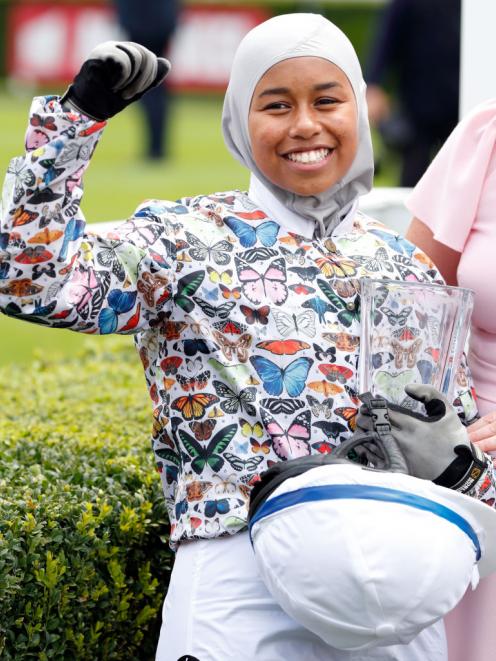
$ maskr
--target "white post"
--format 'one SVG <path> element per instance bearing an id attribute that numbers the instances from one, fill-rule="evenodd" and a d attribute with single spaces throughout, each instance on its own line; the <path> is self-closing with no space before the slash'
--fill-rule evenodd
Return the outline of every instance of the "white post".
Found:
<path id="1" fill-rule="evenodd" d="M 495 71 L 496 55 L 496 38 L 495 34 L 496 18 L 496 0 L 462 0 L 461 47 L 460 98 L 460 117 L 462 117 L 477 104 L 490 98 L 496 98 L 496 75 Z"/>

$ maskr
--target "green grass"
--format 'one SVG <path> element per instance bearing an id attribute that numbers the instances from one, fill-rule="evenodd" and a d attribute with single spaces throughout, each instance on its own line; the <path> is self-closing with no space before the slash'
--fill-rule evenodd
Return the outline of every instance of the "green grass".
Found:
<path id="1" fill-rule="evenodd" d="M 175 100 L 171 125 L 171 160 L 151 164 L 142 158 L 142 118 L 138 107 L 132 106 L 110 121 L 85 177 L 85 192 L 82 208 L 89 223 L 127 218 L 141 201 L 147 198 L 176 199 L 182 196 L 247 187 L 249 176 L 247 171 L 231 157 L 223 143 L 220 126 L 222 100 L 219 96 L 178 96 Z M 28 364 L 36 353 L 51 357 L 73 354 L 86 342 L 106 342 L 107 338 L 89 338 L 64 330 L 52 330 L 12 320 L 0 315 L 0 365 L 15 363 Z M 23 152 L 23 139 L 31 98 L 2 94 L 0 101 L 0 181 L 11 158 Z M 386 163 L 376 185 L 392 185 L 394 163 Z M 123 342 L 130 342 L 130 338 L 123 338 Z"/>

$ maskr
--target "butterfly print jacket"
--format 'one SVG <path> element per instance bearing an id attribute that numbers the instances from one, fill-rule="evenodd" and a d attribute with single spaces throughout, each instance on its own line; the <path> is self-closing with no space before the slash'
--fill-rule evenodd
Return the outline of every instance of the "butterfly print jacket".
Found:
<path id="1" fill-rule="evenodd" d="M 80 208 L 83 175 L 105 125 L 62 110 L 57 97 L 35 98 L 26 138 L 27 156 L 12 159 L 4 185 L 0 242 L 0 307 L 5 314 L 45 325 L 89 333 L 134 333 L 153 405 L 153 447 L 170 515 L 172 545 L 183 539 L 231 534 L 245 528 L 250 488 L 261 472 L 274 463 L 314 453 L 327 453 L 352 434 L 357 406 L 357 366 L 360 330 L 359 279 L 365 277 L 430 281 L 439 277 L 424 254 L 389 229 L 361 214 L 324 241 L 287 233 L 276 218 L 269 218 L 241 191 L 188 198 L 175 202 L 152 200 L 141 205 L 131 219 L 103 238 L 87 232 Z M 457 402 L 461 414 L 470 419 L 476 411 L 467 374 L 461 370 Z M 492 465 L 488 456 L 488 469 L 472 495 L 491 502 L 496 494 Z M 391 323 L 403 327 L 401 314 L 391 310 Z"/>

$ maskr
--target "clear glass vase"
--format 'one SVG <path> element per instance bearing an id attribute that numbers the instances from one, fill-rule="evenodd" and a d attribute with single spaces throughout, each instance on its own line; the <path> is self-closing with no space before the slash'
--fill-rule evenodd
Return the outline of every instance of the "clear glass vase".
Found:
<path id="1" fill-rule="evenodd" d="M 474 297 L 474 292 L 469 289 L 415 282 L 411 283 L 389 280 L 361 279 L 361 336 L 359 370 L 359 391 L 381 395 L 393 403 L 416 409 L 421 407 L 405 394 L 404 387 L 410 383 L 429 383 L 452 400 L 456 373 L 466 342 L 469 329 Z"/>

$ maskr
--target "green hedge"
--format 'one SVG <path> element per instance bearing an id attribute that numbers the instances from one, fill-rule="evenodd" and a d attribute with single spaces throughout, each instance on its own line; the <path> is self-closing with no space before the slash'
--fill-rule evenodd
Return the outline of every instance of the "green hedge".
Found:
<path id="1" fill-rule="evenodd" d="M 85 354 L 62 363 L 49 364 L 38 358 L 27 368 L 0 370 L 0 615 L 0 659 L 153 659 L 160 625 L 160 612 L 173 558 L 167 546 L 167 518 L 148 440 L 151 421 L 151 410 L 137 356 L 128 337 L 101 346 L 98 338 L 90 339 Z"/>

